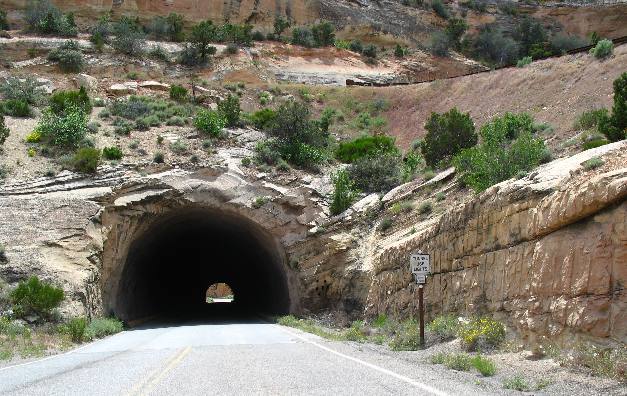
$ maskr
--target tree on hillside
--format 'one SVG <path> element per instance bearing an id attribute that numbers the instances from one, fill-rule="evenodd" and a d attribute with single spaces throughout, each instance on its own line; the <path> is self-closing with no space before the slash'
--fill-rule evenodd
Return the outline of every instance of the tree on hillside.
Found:
<path id="1" fill-rule="evenodd" d="M 212 21 L 208 20 L 199 23 L 192 28 L 189 40 L 192 45 L 197 51 L 199 55 L 202 59 L 206 59 L 208 55 L 211 55 L 215 53 L 215 47 L 211 46 L 211 43 L 217 40 L 218 27 L 214 25 Z"/>
<path id="2" fill-rule="evenodd" d="M 274 34 L 279 38 L 283 32 L 291 26 L 290 22 L 280 16 L 277 16 L 274 22 Z"/>
<path id="3" fill-rule="evenodd" d="M 602 133 L 611 141 L 617 141 L 625 139 L 627 135 L 627 71 L 613 82 L 614 90 L 614 102 L 611 116 L 606 115 L 599 120 L 598 130 Z"/>
<path id="4" fill-rule="evenodd" d="M 451 44 L 458 50 L 460 46 L 460 42 L 461 38 L 468 29 L 468 24 L 463 19 L 457 18 L 451 18 L 448 22 L 445 32 Z"/>
<path id="5" fill-rule="evenodd" d="M 478 138 L 473 121 L 468 113 L 461 113 L 456 108 L 452 108 L 451 110 L 443 114 L 433 112 L 425 125 L 427 133 L 421 144 L 421 151 L 428 166 L 437 167 L 442 161 L 447 162 L 456 154 L 463 149 L 477 145 Z"/>

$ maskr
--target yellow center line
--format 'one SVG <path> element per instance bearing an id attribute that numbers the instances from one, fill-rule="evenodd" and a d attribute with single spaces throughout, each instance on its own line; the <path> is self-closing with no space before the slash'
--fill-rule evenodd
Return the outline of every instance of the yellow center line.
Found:
<path id="1" fill-rule="evenodd" d="M 161 380 L 165 375 L 178 365 L 191 350 L 191 346 L 189 346 L 174 355 L 168 362 L 167 365 L 160 370 L 155 370 L 144 380 L 138 383 L 129 391 L 128 395 L 143 395 L 147 394 L 154 389 L 154 388 Z"/>

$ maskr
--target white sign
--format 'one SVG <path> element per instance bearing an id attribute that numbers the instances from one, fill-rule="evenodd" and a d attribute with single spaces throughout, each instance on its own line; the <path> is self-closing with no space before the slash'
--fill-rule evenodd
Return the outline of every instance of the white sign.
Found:
<path id="1" fill-rule="evenodd" d="M 418 253 L 411 254 L 410 259 L 410 264 L 411 272 L 415 274 L 419 274 L 424 275 L 428 274 L 430 271 L 430 255 L 426 254 L 420 252 Z"/>
<path id="2" fill-rule="evenodd" d="M 425 284 L 426 282 L 426 275 L 420 274 L 415 274 L 416 283 L 419 284 Z"/>

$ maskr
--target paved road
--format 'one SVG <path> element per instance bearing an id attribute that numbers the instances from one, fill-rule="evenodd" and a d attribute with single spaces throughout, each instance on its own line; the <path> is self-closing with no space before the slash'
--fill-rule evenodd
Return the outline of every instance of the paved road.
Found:
<path id="1" fill-rule="evenodd" d="M 328 342 L 315 336 L 269 323 L 240 321 L 236 323 L 211 323 L 189 322 L 183 325 L 147 327 L 120 333 L 65 354 L 17 366 L 0 369 L 0 394 L 21 395 L 127 395 L 145 394 L 166 395 L 246 395 L 250 394 L 293 395 L 387 395 L 439 395 L 478 394 L 479 389 L 470 384 L 459 384 L 444 376 L 429 365 L 420 370 L 414 364 L 349 343 Z"/>

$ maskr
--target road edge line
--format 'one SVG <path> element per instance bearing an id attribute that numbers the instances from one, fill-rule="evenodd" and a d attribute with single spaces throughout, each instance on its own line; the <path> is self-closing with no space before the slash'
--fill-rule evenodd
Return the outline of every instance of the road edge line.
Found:
<path id="1" fill-rule="evenodd" d="M 300 339 L 305 342 L 315 346 L 321 349 L 346 359 L 360 364 L 403 381 L 419 388 L 427 392 L 440 396 L 450 396 L 444 392 L 425 384 L 387 369 L 351 356 L 342 353 L 322 345 L 311 340 L 280 325 L 275 325 L 284 331 Z"/>

